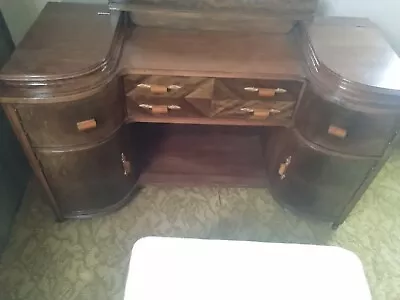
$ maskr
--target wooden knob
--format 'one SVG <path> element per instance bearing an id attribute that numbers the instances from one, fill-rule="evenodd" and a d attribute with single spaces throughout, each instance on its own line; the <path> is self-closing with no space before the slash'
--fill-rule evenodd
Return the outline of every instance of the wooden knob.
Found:
<path id="1" fill-rule="evenodd" d="M 275 96 L 276 92 L 276 89 L 259 88 L 258 91 L 258 95 L 264 97 L 271 97 Z"/>
<path id="2" fill-rule="evenodd" d="M 254 109 L 253 114 L 254 117 L 256 118 L 260 118 L 264 119 L 268 118 L 270 114 L 270 110 L 264 109 Z"/>
<path id="3" fill-rule="evenodd" d="M 336 126 L 334 125 L 330 125 L 328 131 L 329 134 L 340 138 L 343 139 L 347 136 L 347 130 Z"/>
<path id="4" fill-rule="evenodd" d="M 88 119 L 90 120 L 80 121 L 82 122 L 77 122 L 77 127 L 80 132 L 81 132 L 93 129 L 97 127 L 97 123 L 95 119 Z"/>
<path id="5" fill-rule="evenodd" d="M 166 86 L 160 85 L 151 85 L 150 88 L 151 92 L 155 94 L 163 94 L 168 92 L 168 88 Z"/>
<path id="6" fill-rule="evenodd" d="M 168 109 L 167 105 L 152 105 L 151 110 L 153 114 L 164 114 L 168 113 Z"/>

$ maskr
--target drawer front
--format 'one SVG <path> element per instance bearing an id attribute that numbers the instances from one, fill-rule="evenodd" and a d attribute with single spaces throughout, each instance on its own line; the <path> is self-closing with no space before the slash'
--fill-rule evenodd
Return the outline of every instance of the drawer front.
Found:
<path id="1" fill-rule="evenodd" d="M 261 79 L 221 79 L 220 82 L 224 85 L 238 97 L 244 101 L 249 101 L 256 100 L 265 102 L 269 101 L 296 102 L 301 92 L 303 85 L 303 81 L 287 80 Z"/>
<path id="2" fill-rule="evenodd" d="M 363 183 L 365 179 L 377 162 L 373 159 L 360 159 L 338 156 L 333 156 L 316 150 L 301 141 L 297 135 L 286 129 L 277 132 L 268 143 L 266 153 L 268 173 L 271 192 L 275 199 L 298 210 L 333 221 L 340 217 L 347 205 L 352 201 L 354 194 Z"/>
<path id="3" fill-rule="evenodd" d="M 46 178 L 64 217 L 72 217 L 82 215 L 88 215 L 100 212 L 116 205 L 127 195 L 134 185 L 136 176 L 136 171 L 131 159 L 132 153 L 128 134 L 121 128 L 119 132 L 108 140 L 96 146 L 75 151 L 58 152 L 52 152 L 49 150 L 43 150 L 37 151 L 37 155 L 43 168 Z"/>
<path id="4" fill-rule="evenodd" d="M 192 91 L 205 80 L 205 78 L 199 77 L 169 76 L 158 76 L 154 75 L 148 76 L 133 75 L 131 76 L 126 76 L 124 79 L 125 94 L 129 102 L 128 105 L 128 111 L 131 107 L 141 113 L 158 116 L 156 115 L 185 116 L 195 114 L 194 108 L 189 103 L 185 101 L 185 96 Z"/>
<path id="5" fill-rule="evenodd" d="M 301 102 L 295 117 L 296 127 L 306 139 L 328 149 L 347 154 L 371 156 L 380 156 L 383 154 L 394 134 L 396 129 L 397 117 L 393 114 L 389 114 L 355 111 L 324 100 L 320 98 L 311 92 L 306 92 Z"/>
<path id="6" fill-rule="evenodd" d="M 169 115 L 173 117 L 198 117 L 240 119 L 250 120 L 257 119 L 257 120 L 271 118 L 290 119 L 292 115 L 296 102 L 302 90 L 303 82 L 292 80 L 269 80 L 235 79 L 191 77 L 157 76 L 139 76 L 125 76 L 125 92 L 128 99 L 128 112 L 135 112 L 157 115 Z"/>
<path id="7" fill-rule="evenodd" d="M 49 147 L 72 146 L 81 145 L 99 141 L 111 135 L 120 127 L 124 120 L 125 116 L 125 111 L 121 86 L 116 79 L 107 85 L 99 92 L 89 97 L 71 102 L 26 105 L 26 104 L 17 105 L 16 108 L 23 126 L 31 141 L 33 147 Z"/>

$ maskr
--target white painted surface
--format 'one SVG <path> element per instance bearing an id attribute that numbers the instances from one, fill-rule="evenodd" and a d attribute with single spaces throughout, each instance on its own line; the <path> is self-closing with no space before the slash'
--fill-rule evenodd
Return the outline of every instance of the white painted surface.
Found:
<path id="1" fill-rule="evenodd" d="M 207 240 L 172 238 L 148 237 L 137 241 L 133 248 L 125 290 L 125 300 L 158 300 L 163 299 L 186 300 L 219 300 L 223 299 L 238 300 L 264 300 L 268 299 L 279 300 L 305 299 L 310 300 L 372 300 L 361 262 L 352 252 L 337 247 L 289 244 L 283 244 L 237 241 Z"/>

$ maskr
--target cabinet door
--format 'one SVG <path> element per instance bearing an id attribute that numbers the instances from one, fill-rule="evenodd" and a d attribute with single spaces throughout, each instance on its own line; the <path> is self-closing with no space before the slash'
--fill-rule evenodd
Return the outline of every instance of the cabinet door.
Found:
<path id="1" fill-rule="evenodd" d="M 64 216 L 65 217 L 76 217 L 84 215 L 92 215 L 100 212 L 107 211 L 118 208 L 134 186 L 136 175 L 131 162 L 131 147 L 127 134 L 123 128 L 118 133 L 106 141 L 87 148 L 82 148 L 72 151 L 41 151 L 37 153 L 39 159 L 48 182 Z"/>
<path id="2" fill-rule="evenodd" d="M 266 151 L 271 192 L 277 201 L 301 211 L 312 214 L 330 221 L 335 221 L 352 199 L 355 192 L 361 185 L 376 162 L 376 160 L 355 158 L 350 156 L 334 155 L 330 152 L 323 152 L 317 147 L 307 143 L 296 131 L 281 130 L 270 140 Z"/>

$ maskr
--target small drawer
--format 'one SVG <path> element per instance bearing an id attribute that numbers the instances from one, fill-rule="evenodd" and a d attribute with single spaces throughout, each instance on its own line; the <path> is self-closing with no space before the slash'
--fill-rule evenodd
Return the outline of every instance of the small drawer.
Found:
<path id="1" fill-rule="evenodd" d="M 211 117 L 220 118 L 237 118 L 251 120 L 260 120 L 270 118 L 290 119 L 296 103 L 296 98 L 292 97 L 286 89 L 289 85 L 276 84 L 276 86 L 284 86 L 284 88 L 268 89 L 264 88 L 261 92 L 261 86 L 266 87 L 267 83 L 261 84 L 259 80 L 237 79 L 221 79 L 209 79 L 205 81 L 192 93 L 186 96 L 186 99 L 205 114 Z M 242 87 L 251 86 L 251 91 L 246 90 Z M 298 87 L 301 89 L 301 82 Z M 206 95 L 210 95 L 208 99 Z M 255 88 L 256 85 L 260 88 Z M 260 91 L 259 94 L 256 90 Z"/>
<path id="2" fill-rule="evenodd" d="M 244 101 L 252 101 L 256 100 L 261 101 L 271 101 L 296 102 L 301 92 L 304 83 L 302 81 L 290 80 L 255 79 L 220 79 L 221 83 L 223 84 L 238 97 Z"/>
<path id="3" fill-rule="evenodd" d="M 299 106 L 295 119 L 296 127 L 306 139 L 330 150 L 336 151 L 347 154 L 366 156 L 381 156 L 384 152 L 393 136 L 397 126 L 397 115 L 378 112 L 367 112 L 351 110 L 320 98 L 311 91 L 307 91 L 304 96 Z"/>
<path id="4" fill-rule="evenodd" d="M 125 95 L 129 101 L 133 101 L 140 112 L 155 115 L 163 115 L 168 114 L 176 116 L 184 115 L 187 111 L 191 113 L 193 109 L 190 104 L 185 101 L 185 96 L 193 91 L 206 78 L 198 77 L 168 76 L 158 76 L 154 75 L 148 76 L 133 75 L 124 77 Z"/>
<path id="5" fill-rule="evenodd" d="M 259 80 L 193 77 L 171 76 L 143 76 L 137 75 L 124 77 L 125 93 L 128 99 L 136 105 L 135 110 L 154 115 L 169 115 L 173 117 L 186 117 L 190 116 L 199 117 L 218 118 L 258 119 L 256 120 L 271 118 L 290 119 L 292 115 L 297 99 L 302 89 L 303 82 L 292 80 Z M 128 111 L 132 110 L 132 105 L 128 103 Z"/>
<path id="6" fill-rule="evenodd" d="M 272 118 L 290 119 L 294 109 L 298 94 L 300 93 L 303 82 L 294 82 L 293 85 L 284 81 L 277 81 L 269 80 L 265 82 L 261 80 L 211 78 L 204 81 L 192 92 L 184 97 L 189 103 L 205 116 L 216 118 L 225 118 L 256 119 L 256 120 Z"/>
<path id="7" fill-rule="evenodd" d="M 89 97 L 69 102 L 41 104 L 25 104 L 17 105 L 16 108 L 23 126 L 31 142 L 33 147 L 49 147 L 72 146 L 81 145 L 99 141 L 113 134 L 124 122 L 125 114 L 123 99 L 117 79 L 107 85 L 99 92 Z"/>
<path id="8" fill-rule="evenodd" d="M 216 117 L 223 118 L 237 118 L 249 120 L 264 120 L 269 119 L 290 120 L 292 116 L 295 106 L 295 102 L 289 101 L 271 101 L 265 102 L 254 100 L 252 101 L 240 101 L 235 105 L 229 108 L 224 109 L 216 115 Z M 215 101 L 215 105 L 218 106 L 218 101 Z"/>

